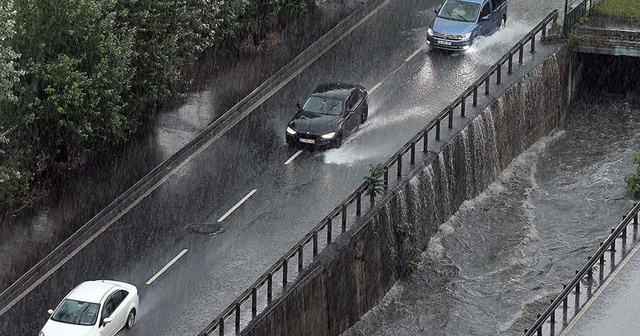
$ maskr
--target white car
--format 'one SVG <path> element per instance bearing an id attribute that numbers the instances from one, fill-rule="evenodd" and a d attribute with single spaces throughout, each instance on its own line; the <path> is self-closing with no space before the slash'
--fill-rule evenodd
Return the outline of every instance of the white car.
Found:
<path id="1" fill-rule="evenodd" d="M 139 300 L 137 288 L 133 285 L 117 281 L 103 280 L 83 282 L 71 291 L 54 310 L 49 310 L 50 317 L 40 332 L 38 336 L 113 336 L 124 327 L 131 328 L 135 322 L 136 314 L 138 310 Z"/>

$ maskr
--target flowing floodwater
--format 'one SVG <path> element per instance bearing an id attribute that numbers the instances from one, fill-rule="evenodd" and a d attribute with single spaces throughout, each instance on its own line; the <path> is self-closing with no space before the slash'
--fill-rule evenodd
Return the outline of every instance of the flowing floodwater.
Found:
<path id="1" fill-rule="evenodd" d="M 578 99 L 567 118 L 566 127 L 542 139 L 514 160 L 506 170 L 479 196 L 465 203 L 439 230 L 429 243 L 420 267 L 410 282 L 398 282 L 380 304 L 343 335 L 521 335 L 569 280 L 606 237 L 632 204 L 626 194 L 623 177 L 634 172 L 633 155 L 640 152 L 640 94 L 604 94 Z"/>

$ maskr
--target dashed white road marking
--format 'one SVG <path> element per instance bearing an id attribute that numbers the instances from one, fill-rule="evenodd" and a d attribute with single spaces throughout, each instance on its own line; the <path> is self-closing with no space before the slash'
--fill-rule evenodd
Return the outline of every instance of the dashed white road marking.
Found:
<path id="1" fill-rule="evenodd" d="M 298 150 L 297 152 L 284 163 L 284 165 L 288 165 L 289 164 L 303 152 L 303 150 Z"/>
<path id="2" fill-rule="evenodd" d="M 237 209 L 254 194 L 257 192 L 257 189 L 254 189 L 250 192 L 242 199 L 228 211 L 221 217 L 217 221 L 217 222 L 221 222 Z"/>
<path id="3" fill-rule="evenodd" d="M 419 52 L 423 49 L 419 48 L 413 52 L 410 56 L 405 59 L 405 62 L 408 62 L 409 61 L 419 53 Z"/>
<path id="4" fill-rule="evenodd" d="M 382 82 L 377 83 L 374 87 L 373 87 L 369 90 L 369 94 L 370 94 L 374 91 L 381 86 Z"/>
<path id="5" fill-rule="evenodd" d="M 152 283 L 160 276 L 170 267 L 188 251 L 187 249 L 184 249 L 157 273 L 150 279 L 146 282 L 146 285 L 150 285 Z"/>

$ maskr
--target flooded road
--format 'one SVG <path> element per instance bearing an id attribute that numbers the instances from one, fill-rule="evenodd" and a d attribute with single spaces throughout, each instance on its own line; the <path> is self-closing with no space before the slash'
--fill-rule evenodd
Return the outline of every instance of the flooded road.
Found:
<path id="1" fill-rule="evenodd" d="M 343 335 L 481 335 L 519 335 L 560 291 L 562 287 L 584 263 L 632 204 L 625 191 L 624 176 L 635 172 L 632 156 L 640 151 L 640 98 L 639 93 L 601 94 L 584 97 L 574 103 L 565 128 L 541 140 L 516 159 L 485 192 L 475 199 L 465 202 L 456 214 L 442 226 L 430 242 L 421 266 L 410 283 L 397 283 L 385 298 L 384 303 L 375 308 Z"/>

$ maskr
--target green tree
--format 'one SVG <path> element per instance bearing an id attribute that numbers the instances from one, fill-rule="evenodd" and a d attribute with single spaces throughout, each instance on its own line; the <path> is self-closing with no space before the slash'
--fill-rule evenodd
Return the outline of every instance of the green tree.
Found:
<path id="1" fill-rule="evenodd" d="M 137 115 L 131 113 L 122 97 L 129 89 L 133 71 L 131 65 L 133 39 L 132 30 L 118 22 L 115 12 L 116 0 L 63 0 L 51 1 L 29 0 L 15 0 L 17 33 L 15 40 L 16 50 L 21 53 L 20 62 L 26 71 L 19 91 L 20 101 L 15 111 L 23 121 L 18 129 L 23 146 L 31 150 L 30 157 L 38 159 L 39 169 L 46 169 L 53 162 L 66 162 L 76 154 L 111 143 L 123 142 L 137 123 Z"/>
<path id="2" fill-rule="evenodd" d="M 637 164 L 636 173 L 635 175 L 630 175 L 625 178 L 626 183 L 628 192 L 630 193 L 631 197 L 635 199 L 640 200 L 640 153 L 634 157 L 634 162 Z"/>

